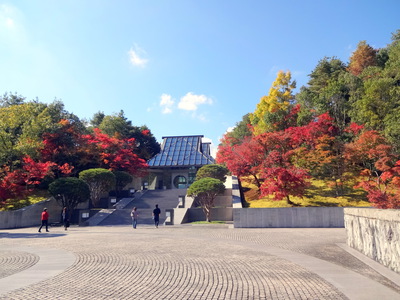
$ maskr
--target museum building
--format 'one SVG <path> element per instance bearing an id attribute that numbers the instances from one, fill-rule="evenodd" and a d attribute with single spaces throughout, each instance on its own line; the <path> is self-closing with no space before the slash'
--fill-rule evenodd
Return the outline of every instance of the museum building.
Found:
<path id="1" fill-rule="evenodd" d="M 150 190 L 159 189 L 187 189 L 194 180 L 198 169 L 205 165 L 214 164 L 215 160 L 211 155 L 209 142 L 202 142 L 203 135 L 193 135 L 189 136 L 174 136 L 162 137 L 161 152 L 148 161 L 149 169 L 149 175 L 143 183 L 145 188 Z"/>

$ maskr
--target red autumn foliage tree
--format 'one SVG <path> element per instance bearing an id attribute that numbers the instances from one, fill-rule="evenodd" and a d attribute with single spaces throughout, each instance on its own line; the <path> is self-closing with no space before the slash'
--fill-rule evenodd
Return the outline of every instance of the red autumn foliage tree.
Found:
<path id="1" fill-rule="evenodd" d="M 368 169 L 361 173 L 361 174 L 367 177 L 367 179 L 359 183 L 356 187 L 360 187 L 364 189 L 368 194 L 367 195 L 368 199 L 375 207 L 385 209 L 400 209 L 400 161 L 397 161 L 393 167 L 389 168 L 385 167 L 386 171 L 382 172 L 379 176 L 373 176 Z M 380 169 L 379 165 L 377 168 Z"/>
<path id="2" fill-rule="evenodd" d="M 85 135 L 84 137 L 89 145 L 91 150 L 99 154 L 100 162 L 100 167 L 115 171 L 126 171 L 133 175 L 142 176 L 146 174 L 148 166 L 145 160 L 140 158 L 134 151 L 136 147 L 136 143 L 134 138 L 126 139 L 119 139 L 115 137 L 111 137 L 108 135 L 101 132 L 101 130 L 96 128 L 93 135 Z"/>
<path id="3" fill-rule="evenodd" d="M 381 208 L 400 208 L 400 161 L 396 161 L 397 156 L 393 154 L 393 150 L 390 144 L 376 131 L 365 131 L 352 143 L 346 144 L 345 158 L 349 166 L 352 166 L 354 172 L 360 171 L 360 175 L 364 178 L 356 187 L 364 189 L 367 193 L 368 200 L 376 207 Z"/>
<path id="4" fill-rule="evenodd" d="M 261 175 L 265 179 L 260 189 L 262 195 L 274 195 L 274 199 L 277 200 L 286 199 L 287 203 L 291 205 L 297 205 L 290 200 L 290 196 L 303 196 L 306 188 L 309 185 L 307 181 L 308 177 L 308 172 L 301 168 L 294 166 L 291 161 L 294 154 L 291 135 L 289 131 L 285 130 L 285 131 L 265 133 L 255 137 L 264 150 L 265 158 L 260 169 Z"/>
<path id="5" fill-rule="evenodd" d="M 88 147 L 87 140 L 83 138 L 82 132 L 74 124 L 67 120 L 61 120 L 58 124 L 57 128 L 51 132 L 48 132 L 43 135 L 43 147 L 41 151 L 42 160 L 54 162 L 57 166 L 53 167 L 56 178 L 65 176 L 66 175 L 76 175 L 82 170 L 90 168 L 97 167 L 99 163 L 98 153 L 89 150 Z"/>
<path id="6" fill-rule="evenodd" d="M 225 135 L 220 144 L 218 150 L 216 161 L 219 164 L 223 164 L 229 169 L 231 173 L 239 177 L 248 176 L 253 177 L 254 181 L 258 188 L 261 186 L 261 179 L 259 178 L 260 172 L 260 167 L 264 158 L 264 153 L 260 144 L 252 137 L 247 137 L 239 144 L 232 140 L 229 135 Z"/>
<path id="7" fill-rule="evenodd" d="M 147 167 L 147 163 L 136 154 L 134 152 L 137 147 L 136 142 L 134 138 L 128 139 L 119 138 L 115 136 L 111 137 L 103 132 L 99 129 L 95 128 L 93 134 L 82 134 L 75 125 L 66 120 L 62 120 L 59 124 L 59 128 L 53 132 L 44 134 L 44 146 L 41 152 L 43 159 L 52 161 L 56 163 L 58 167 L 55 167 L 56 177 L 60 177 L 71 174 L 75 175 L 83 170 L 94 168 L 104 168 L 116 171 L 126 171 L 134 175 L 142 176 L 146 173 Z M 150 133 L 144 130 L 145 135 Z"/>
<path id="8" fill-rule="evenodd" d="M 27 156 L 23 158 L 23 179 L 28 189 L 36 185 L 40 184 L 41 180 L 46 176 L 48 175 L 52 175 L 51 168 L 56 164 L 54 163 L 49 161 L 45 162 L 35 162 L 31 157 Z"/>
<path id="9" fill-rule="evenodd" d="M 324 157 L 325 169 L 329 169 L 333 161 L 333 154 L 326 150 L 328 144 L 333 142 L 333 137 L 338 131 L 333 123 L 333 119 L 327 113 L 319 116 L 307 125 L 299 127 L 290 127 L 284 130 L 265 133 L 250 137 L 245 138 L 240 144 L 235 140 L 230 140 L 229 136 L 225 136 L 220 146 L 217 155 L 217 162 L 225 164 L 232 173 L 239 176 L 252 176 L 263 195 L 273 194 L 276 200 L 280 200 L 285 198 L 289 204 L 295 205 L 290 199 L 290 195 L 297 196 L 302 196 L 308 184 L 308 168 L 313 167 L 312 162 L 304 159 L 304 157 L 313 158 L 314 165 L 319 165 Z M 300 156 L 303 160 L 301 164 Z M 295 109 L 293 114 L 297 113 Z"/>
<path id="10" fill-rule="evenodd" d="M 51 169 L 54 163 L 50 162 L 36 162 L 28 156 L 23 158 L 22 168 L 11 171 L 6 167 L 2 168 L 0 175 L 2 177 L 0 183 L 0 199 L 4 206 L 4 201 L 11 198 L 18 198 L 26 195 L 31 192 L 34 187 L 38 185 L 45 176 L 52 175 Z"/>
<path id="11" fill-rule="evenodd" d="M 395 159 L 392 147 L 387 141 L 379 132 L 372 130 L 362 132 L 353 142 L 345 145 L 344 158 L 349 169 L 356 173 L 358 173 L 363 170 L 368 169 L 370 173 L 378 176 L 380 172 L 385 171 L 391 167 L 390 162 L 394 163 Z"/>
<path id="12" fill-rule="evenodd" d="M 291 166 L 285 167 L 272 167 L 264 169 L 263 173 L 266 179 L 261 187 L 262 195 L 274 195 L 274 199 L 279 200 L 286 199 L 287 203 L 291 205 L 296 205 L 290 200 L 290 196 L 297 196 L 302 197 L 308 184 L 305 179 L 309 177 L 307 171 L 302 169 Z"/>

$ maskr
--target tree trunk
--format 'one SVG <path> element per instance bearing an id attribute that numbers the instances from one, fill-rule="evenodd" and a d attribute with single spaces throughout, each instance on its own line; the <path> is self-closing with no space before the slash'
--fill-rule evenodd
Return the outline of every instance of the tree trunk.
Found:
<path id="1" fill-rule="evenodd" d="M 291 201 L 289 195 L 287 195 L 286 198 L 288 204 L 292 206 L 298 206 L 298 205 Z"/>
<path id="2" fill-rule="evenodd" d="M 206 220 L 207 222 L 211 222 L 211 208 L 210 208 L 206 206 L 204 206 L 203 208 L 204 214 L 205 212 Z"/>
<path id="3" fill-rule="evenodd" d="M 254 177 L 256 185 L 257 185 L 258 189 L 260 189 L 261 185 L 260 181 L 259 180 L 256 175 L 252 174 L 253 178 Z"/>

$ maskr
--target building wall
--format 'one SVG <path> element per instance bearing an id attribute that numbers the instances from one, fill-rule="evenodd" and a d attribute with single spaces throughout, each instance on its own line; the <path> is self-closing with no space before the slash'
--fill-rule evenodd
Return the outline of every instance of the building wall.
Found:
<path id="1" fill-rule="evenodd" d="M 344 212 L 345 216 L 345 225 L 347 233 L 347 244 L 351 247 L 398 273 L 400 273 L 400 210 L 390 210 L 367 208 L 345 208 Z"/>
<path id="2" fill-rule="evenodd" d="M 161 170 L 163 171 L 158 171 L 156 172 L 153 170 L 148 177 L 142 179 L 143 181 L 147 181 L 149 184 L 147 188 L 151 190 L 160 189 L 160 181 L 162 181 L 162 188 L 169 189 L 177 189 L 174 185 L 174 180 L 176 176 L 180 175 L 185 177 L 188 182 L 189 176 L 189 170 L 187 169 L 172 170 L 166 169 Z"/>

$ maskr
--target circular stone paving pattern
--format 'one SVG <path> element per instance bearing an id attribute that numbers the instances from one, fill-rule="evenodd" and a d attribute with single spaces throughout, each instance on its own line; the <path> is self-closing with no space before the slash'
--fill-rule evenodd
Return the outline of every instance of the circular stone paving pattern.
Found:
<path id="1" fill-rule="evenodd" d="M 36 264 L 39 260 L 38 256 L 34 254 L 24 252 L 12 251 L 0 251 L 0 279 L 14 274 L 22 271 L 31 267 Z"/>
<path id="2" fill-rule="evenodd" d="M 273 255 L 237 245 L 233 247 L 223 240 L 210 240 L 207 231 L 196 232 L 191 236 L 180 230 L 162 230 L 158 231 L 138 230 L 134 232 L 123 229 L 120 233 L 99 229 L 95 229 L 85 236 L 74 237 L 73 233 L 63 238 L 47 239 L 45 244 L 49 247 L 56 246 L 73 253 L 76 258 L 75 263 L 65 271 L 51 278 L 4 295 L 0 299 L 25 299 L 34 297 L 34 299 L 150 299 L 155 297 L 159 299 L 335 299 L 348 299 L 333 286 L 317 275 L 295 264 Z M 45 242 L 37 239 L 37 246 Z"/>

